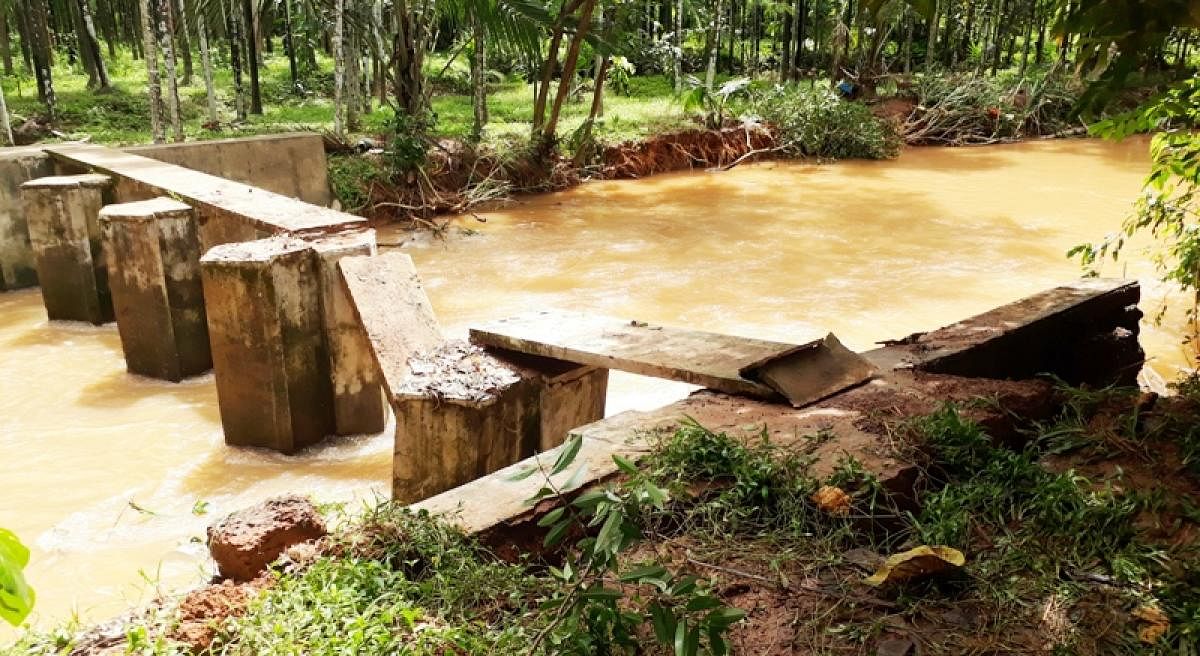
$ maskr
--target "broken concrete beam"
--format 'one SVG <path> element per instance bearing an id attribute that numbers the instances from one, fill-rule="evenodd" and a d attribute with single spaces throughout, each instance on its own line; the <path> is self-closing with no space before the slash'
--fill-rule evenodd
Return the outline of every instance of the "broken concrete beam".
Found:
<path id="1" fill-rule="evenodd" d="M 336 430 L 337 435 L 372 434 L 384 431 L 387 413 L 379 374 L 366 333 L 354 312 L 337 266 L 339 259 L 352 256 L 372 256 L 376 253 L 375 231 L 360 231 L 313 240 L 321 283 L 322 319 L 329 356 Z"/>
<path id="2" fill-rule="evenodd" d="M 777 392 L 764 384 L 744 377 L 741 372 L 758 364 L 809 348 L 811 344 L 789 344 L 687 329 L 667 327 L 594 315 L 553 311 L 538 311 L 488 323 L 470 330 L 471 341 L 477 344 L 588 365 L 680 381 L 730 393 L 766 398 L 777 397 Z"/>
<path id="3" fill-rule="evenodd" d="M 290 454 L 317 442 L 335 430 L 328 355 L 324 338 L 318 267 L 311 244 L 288 236 L 268 239 L 214 247 L 201 258 L 201 270 L 221 418 L 227 445 L 263 447 Z"/>
<path id="4" fill-rule="evenodd" d="M 99 219 L 104 237 L 114 309 L 127 368 L 131 373 L 174 382 L 208 371 L 212 365 L 199 262 L 200 250 L 194 214 L 190 206 L 168 198 L 105 206 L 100 212 Z"/>
<path id="5" fill-rule="evenodd" d="M 337 263 L 353 310 L 371 345 L 372 355 L 389 396 L 394 396 L 402 386 L 408 372 L 408 359 L 414 352 L 431 350 L 443 343 L 444 337 L 411 259 L 408 255 L 396 251 L 372 256 L 352 256 L 340 258 Z"/>
<path id="6" fill-rule="evenodd" d="M 11 290 L 37 285 L 36 263 L 29 236 L 28 226 L 21 199 L 20 186 L 25 181 L 52 175 L 54 171 L 53 163 L 39 147 L 15 147 L 0 149 L 0 291 Z"/>
<path id="7" fill-rule="evenodd" d="M 49 319 L 83 321 L 99 325 L 114 320 L 113 310 L 98 215 L 100 210 L 106 203 L 112 180 L 107 176 L 95 174 L 52 176 L 29 181 L 21 185 L 21 193 L 44 302 Z"/>
<path id="8" fill-rule="evenodd" d="M 920 370 L 964 376 L 1011 379 L 1022 379 L 1050 373 L 1071 384 L 1102 386 L 1113 384 L 1133 385 L 1144 362 L 1144 354 L 1138 342 L 1140 285 L 1135 281 L 1091 278 L 1054 288 L 934 331 L 916 336 L 912 343 L 899 345 L 897 352 L 903 351 L 905 360 Z"/>

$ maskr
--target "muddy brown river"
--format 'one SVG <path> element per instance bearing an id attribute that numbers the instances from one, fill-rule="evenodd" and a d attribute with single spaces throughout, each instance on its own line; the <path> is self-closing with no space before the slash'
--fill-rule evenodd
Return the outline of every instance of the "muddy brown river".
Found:
<path id="1" fill-rule="evenodd" d="M 967 149 L 915 149 L 893 162 L 846 162 L 830 165 L 767 162 L 722 173 L 691 172 L 631 181 L 590 183 L 567 192 L 522 200 L 503 209 L 460 219 L 445 242 L 417 238 L 401 246 L 414 257 L 441 320 L 451 333 L 462 334 L 469 323 L 544 306 L 593 311 L 627 318 L 782 340 L 833 330 L 849 346 L 868 349 L 874 342 L 940 326 L 1075 277 L 1079 269 L 1063 255 L 1071 245 L 1115 230 L 1131 204 L 1147 166 L 1146 142 L 1111 143 L 1075 140 Z M 36 290 L 0 295 L 0 525 L 16 531 L 34 550 L 28 576 L 39 595 L 34 621 L 44 625 L 78 615 L 100 620 L 156 594 L 196 583 L 204 577 L 203 528 L 216 517 L 268 496 L 289 492 L 312 493 L 318 500 L 358 502 L 388 489 L 391 434 L 338 440 L 293 458 L 223 446 L 211 375 L 175 386 L 126 375 L 115 325 L 101 328 L 48 324 Z M 654 407 L 687 393 L 688 386 L 613 374 L 609 411 Z M 1142 336 L 1154 370 L 1168 378 L 1187 362 L 1179 314 L 1169 314 L 1161 328 L 1147 322 Z M 1111 271 L 1143 279 L 1143 308 L 1152 316 L 1168 293 L 1142 254 Z M 380 242 L 397 245 L 410 237 L 401 232 L 382 232 Z"/>

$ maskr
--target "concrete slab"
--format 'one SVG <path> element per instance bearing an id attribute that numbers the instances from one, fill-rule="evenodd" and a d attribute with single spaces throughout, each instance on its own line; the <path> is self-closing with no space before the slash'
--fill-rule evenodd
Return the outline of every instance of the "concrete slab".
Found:
<path id="1" fill-rule="evenodd" d="M 329 366 L 321 313 L 320 281 L 315 254 L 309 242 L 284 236 L 256 241 L 218 246 L 201 257 L 201 270 L 220 411 L 226 442 L 230 445 L 263 447 L 290 454 L 323 439 L 335 429 Z"/>
<path id="2" fill-rule="evenodd" d="M 116 199 L 124 202 L 160 196 L 169 196 L 187 203 L 197 209 L 202 245 L 206 249 L 219 244 L 250 240 L 276 234 L 312 236 L 366 226 L 366 219 L 311 204 L 273 192 L 150 158 L 94 145 L 63 145 L 44 148 L 52 157 L 65 165 L 106 173 L 116 180 Z"/>
<path id="3" fill-rule="evenodd" d="M 832 333 L 811 346 L 742 370 L 742 375 L 749 379 L 760 381 L 778 392 L 795 407 L 803 407 L 866 381 L 877 373 L 877 369 L 865 357 L 848 350 Z"/>
<path id="4" fill-rule="evenodd" d="M 375 434 L 384 430 L 387 417 L 381 378 L 366 331 L 358 320 L 338 268 L 338 262 L 345 257 L 374 255 L 376 251 L 375 231 L 357 231 L 350 233 L 323 237 L 313 240 L 321 283 L 322 317 L 329 357 L 337 435 Z"/>
<path id="5" fill-rule="evenodd" d="M 409 372 L 408 360 L 414 352 L 434 349 L 445 340 L 410 257 L 397 251 L 378 255 L 342 257 L 337 263 L 354 312 L 372 347 L 372 353 L 389 396 L 399 395 Z"/>
<path id="6" fill-rule="evenodd" d="M 1085 278 L 1028 297 L 940 329 L 908 338 L 895 353 L 903 353 L 904 363 L 922 370 L 966 376 L 1016 379 L 1051 373 L 1070 383 L 1103 386 L 1114 384 L 1134 385 L 1144 362 L 1144 354 L 1138 342 L 1140 286 L 1135 280 Z"/>
<path id="7" fill-rule="evenodd" d="M 728 335 L 654 325 L 606 317 L 553 311 L 539 311 L 493 322 L 470 330 L 471 340 L 477 344 L 604 368 L 680 381 L 730 393 L 766 398 L 777 397 L 777 392 L 764 384 L 744 378 L 740 372 L 749 367 L 802 350 L 806 345 L 788 344 Z"/>
<path id="8" fill-rule="evenodd" d="M 21 184 L 21 195 L 29 230 L 30 241 L 35 258 L 42 295 L 49 319 L 83 321 L 98 325 L 112 321 L 114 317 L 106 263 L 98 217 L 100 209 L 109 201 L 112 182 L 108 176 L 96 174 L 44 177 Z"/>
<path id="9" fill-rule="evenodd" d="M 212 365 L 199 261 L 200 251 L 193 210 L 187 205 L 169 198 L 105 206 L 100 212 L 99 219 L 103 232 L 115 313 L 127 367 L 131 373 L 174 382 L 208 371 Z"/>

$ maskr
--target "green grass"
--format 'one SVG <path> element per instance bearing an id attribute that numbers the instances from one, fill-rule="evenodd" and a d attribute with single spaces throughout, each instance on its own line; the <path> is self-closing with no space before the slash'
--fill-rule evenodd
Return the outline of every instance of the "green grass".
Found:
<path id="1" fill-rule="evenodd" d="M 318 57 L 318 71 L 305 77 L 302 84 L 311 91 L 300 96 L 292 92 L 287 60 L 280 52 L 266 56 L 261 73 L 264 115 L 250 115 L 244 124 L 230 126 L 235 117 L 232 76 L 223 52 L 214 50 L 215 83 L 222 131 L 203 129 L 207 113 L 204 87 L 198 56 L 195 60 L 195 74 L 191 86 L 180 88 L 181 108 L 187 139 L 208 139 L 292 130 L 329 131 L 333 127 L 332 64 L 328 58 Z M 65 57 L 58 57 L 53 72 L 60 113 L 59 129 L 72 139 L 90 138 L 94 142 L 112 145 L 127 145 L 151 142 L 144 64 L 124 49 L 108 62 L 113 92 L 99 95 L 85 88 L 87 79 L 81 67 L 68 65 Z M 688 120 L 674 96 L 668 79 L 660 76 L 634 78 L 628 97 L 606 91 L 605 115 L 595 131 L 599 141 L 611 142 L 632 139 L 688 124 Z M 432 104 L 436 116 L 435 135 L 464 139 L 470 132 L 472 117 L 470 94 L 439 91 L 461 90 L 467 74 L 465 61 L 455 61 L 443 77 L 438 75 L 447 62 L 445 56 L 432 56 L 427 69 L 435 89 Z M 484 140 L 505 147 L 511 139 L 528 139 L 532 111 L 532 85 L 511 79 L 489 85 L 490 120 Z M 45 110 L 36 98 L 36 84 L 26 72 L 2 78 L 10 111 L 21 118 L 39 115 Z M 590 90 L 567 99 L 558 133 L 568 135 L 584 121 L 590 108 Z M 376 110 L 362 117 L 361 134 L 383 133 L 392 121 L 392 110 L 375 102 Z"/>

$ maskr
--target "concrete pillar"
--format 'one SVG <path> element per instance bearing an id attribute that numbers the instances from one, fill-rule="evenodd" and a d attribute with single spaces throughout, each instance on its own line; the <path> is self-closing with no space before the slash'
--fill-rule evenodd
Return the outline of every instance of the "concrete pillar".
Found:
<path id="1" fill-rule="evenodd" d="M 367 230 L 319 238 L 313 241 L 320 278 L 322 319 L 329 356 L 336 430 L 337 435 L 374 434 L 385 430 L 387 415 L 379 371 L 374 359 L 371 345 L 364 328 L 357 318 L 337 265 L 341 258 L 351 256 L 372 256 L 377 251 L 374 230 Z"/>
<path id="2" fill-rule="evenodd" d="M 100 212 L 99 218 L 104 238 L 114 309 L 128 370 L 132 373 L 175 382 L 207 371 L 212 365 L 199 264 L 200 250 L 194 213 L 188 205 L 169 198 L 157 199 L 105 206 Z"/>
<path id="3" fill-rule="evenodd" d="M 393 391 L 391 401 L 396 420 L 393 463 L 393 500 L 413 503 L 476 479 L 563 443 L 570 429 L 603 419 L 608 371 L 558 360 L 505 352 L 497 354 L 460 341 L 451 341 L 436 349 L 419 353 L 410 358 L 410 372 L 398 391 Z"/>
<path id="4" fill-rule="evenodd" d="M 49 319 L 86 321 L 97 325 L 112 321 L 114 317 L 98 218 L 111 186 L 111 178 L 97 174 L 42 177 L 21 185 L 21 193 L 44 302 Z"/>
<path id="5" fill-rule="evenodd" d="M 21 199 L 20 186 L 23 182 L 54 174 L 54 165 L 50 158 L 39 147 L 0 148 L 0 291 L 37 286 L 37 277 L 35 260 L 29 237 L 28 227 Z"/>
<path id="6" fill-rule="evenodd" d="M 285 236 L 214 247 L 201 258 L 201 271 L 220 412 L 227 445 L 266 447 L 284 453 L 292 453 L 319 441 L 335 430 L 328 354 L 323 333 L 318 265 L 311 243 Z"/>

